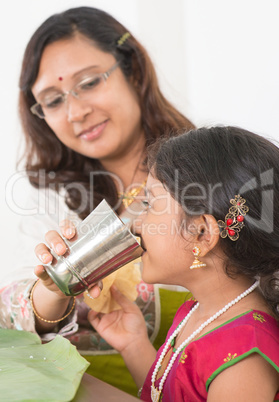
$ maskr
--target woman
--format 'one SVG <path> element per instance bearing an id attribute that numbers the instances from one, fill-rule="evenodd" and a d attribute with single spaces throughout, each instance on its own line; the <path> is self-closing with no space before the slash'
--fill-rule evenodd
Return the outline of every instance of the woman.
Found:
<path id="1" fill-rule="evenodd" d="M 25 158 L 27 175 L 34 189 L 28 202 L 28 209 L 37 211 L 36 215 L 25 217 L 21 224 L 21 255 L 17 259 L 28 268 L 22 271 L 22 277 L 31 279 L 8 287 L 2 294 L 5 305 L 11 301 L 9 314 L 3 318 L 2 324 L 22 329 L 23 322 L 29 316 L 29 331 L 46 332 L 44 339 L 49 340 L 58 333 L 67 336 L 92 363 L 89 372 L 113 384 L 131 392 L 135 390 L 129 378 L 124 376 L 119 367 L 124 364 L 116 353 L 92 328 L 86 319 L 88 308 L 80 298 L 74 308 L 71 298 L 63 298 L 56 287 L 52 287 L 58 295 L 52 299 L 41 282 L 34 289 L 33 302 L 41 316 L 50 321 L 57 317 L 57 307 L 62 316 L 73 307 L 71 314 L 56 325 L 43 322 L 33 315 L 28 296 L 34 283 L 31 275 L 33 250 L 36 244 L 44 239 L 44 233 L 51 229 L 57 229 L 61 219 L 70 219 L 75 224 L 87 216 L 104 197 L 123 219 L 134 219 L 142 205 L 135 199 L 141 196 L 148 172 L 146 164 L 146 148 L 166 132 L 192 128 L 193 124 L 167 101 L 160 91 L 153 65 L 146 51 L 127 29 L 106 12 L 91 7 L 79 7 L 51 16 L 39 27 L 30 40 L 24 55 L 20 80 L 20 97 L 19 110 L 26 143 Z M 176 309 L 184 300 L 187 294 L 163 289 L 156 289 L 142 282 L 138 286 L 139 295 L 137 302 L 144 314 L 151 339 L 159 346 L 171 322 Z M 114 364 L 119 378 L 102 369 L 108 360 L 110 365 Z M 54 315 L 44 316 L 45 299 L 53 307 Z M 40 253 L 44 264 L 49 261 L 47 250 L 43 248 Z M 44 271 L 37 267 L 36 274 L 48 283 Z M 55 250 L 61 255 L 65 250 L 63 246 Z"/>
<path id="2" fill-rule="evenodd" d="M 165 342 L 156 355 L 156 351 L 148 338 L 141 311 L 116 289 L 112 289 L 113 296 L 122 307 L 119 311 L 104 315 L 91 311 L 88 318 L 99 333 L 121 353 L 138 386 L 142 388 L 141 399 L 145 401 L 205 401 L 209 402 L 222 401 L 232 402 L 239 401 L 270 402 L 279 400 L 279 199 L 279 149 L 270 142 L 259 136 L 236 127 L 214 127 L 209 129 L 194 130 L 163 143 L 154 157 L 147 184 L 146 212 L 142 218 L 142 225 L 139 231 L 145 251 L 142 256 L 143 269 L 142 278 L 149 283 L 163 283 L 187 287 L 192 293 L 194 299 L 185 303 L 178 310 Z M 147 228 L 151 225 L 161 230 L 151 236 Z M 162 234 L 162 223 L 166 229 Z"/>

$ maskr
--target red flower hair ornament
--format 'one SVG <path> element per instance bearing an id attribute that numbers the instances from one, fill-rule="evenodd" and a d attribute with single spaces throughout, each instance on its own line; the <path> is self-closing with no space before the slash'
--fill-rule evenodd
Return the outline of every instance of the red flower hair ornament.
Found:
<path id="1" fill-rule="evenodd" d="M 233 205 L 229 209 L 229 213 L 225 217 L 225 222 L 219 219 L 217 222 L 220 229 L 220 236 L 223 238 L 229 237 L 232 241 L 236 241 L 239 237 L 239 233 L 244 226 L 244 217 L 250 209 L 245 205 L 246 200 L 239 195 L 235 195 L 234 199 L 231 199 L 230 202 Z"/>

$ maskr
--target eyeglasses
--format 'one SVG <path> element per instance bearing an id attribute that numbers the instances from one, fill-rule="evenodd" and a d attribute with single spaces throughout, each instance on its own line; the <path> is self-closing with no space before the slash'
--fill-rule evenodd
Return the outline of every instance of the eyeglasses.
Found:
<path id="1" fill-rule="evenodd" d="M 36 104 L 32 105 L 30 109 L 32 113 L 41 119 L 50 116 L 54 116 L 62 107 L 66 103 L 67 99 L 70 94 L 77 99 L 85 100 L 89 99 L 93 92 L 106 81 L 113 71 L 119 66 L 119 61 L 108 70 L 104 73 L 96 74 L 92 74 L 85 78 L 73 87 L 71 90 L 59 93 L 59 92 L 49 94 L 45 94 Z"/>

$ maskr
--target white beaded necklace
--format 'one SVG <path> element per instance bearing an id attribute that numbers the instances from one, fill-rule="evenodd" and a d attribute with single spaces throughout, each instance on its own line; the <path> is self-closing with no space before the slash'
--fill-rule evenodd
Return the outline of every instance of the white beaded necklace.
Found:
<path id="1" fill-rule="evenodd" d="M 159 389 L 156 388 L 154 384 L 155 384 L 157 374 L 164 358 L 174 338 L 178 335 L 181 330 L 186 324 L 194 312 L 199 307 L 199 302 L 194 306 L 187 315 L 181 322 L 176 329 L 170 336 L 166 343 L 156 364 L 153 372 L 151 378 L 152 385 L 151 386 L 151 398 L 153 402 L 158 402 L 166 379 L 177 357 L 184 347 L 192 341 L 205 327 L 216 319 L 221 315 L 227 311 L 227 310 L 246 296 L 255 290 L 255 288 L 259 285 L 259 281 L 256 281 L 253 285 L 221 309 L 207 320 L 184 341 L 176 350 L 169 362 L 166 368 L 159 384 Z"/>

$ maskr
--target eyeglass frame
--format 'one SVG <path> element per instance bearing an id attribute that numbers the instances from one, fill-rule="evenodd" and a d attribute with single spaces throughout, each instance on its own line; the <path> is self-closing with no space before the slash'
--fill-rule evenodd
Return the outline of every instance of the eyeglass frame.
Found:
<path id="1" fill-rule="evenodd" d="M 102 79 L 106 82 L 109 77 L 112 73 L 120 64 L 119 60 L 109 69 L 106 72 L 102 73 L 98 73 L 94 75 L 97 77 L 102 77 Z M 65 103 L 67 99 L 68 95 L 70 95 L 70 94 L 77 99 L 79 99 L 78 95 L 74 90 L 78 85 L 82 84 L 83 80 L 77 84 L 70 90 L 61 92 L 61 95 L 63 99 L 63 103 Z M 36 109 L 39 105 L 40 106 L 43 112 L 43 109 L 41 103 L 37 102 L 30 107 L 30 111 L 36 116 L 41 119 L 45 119 L 45 114 L 44 116 L 40 116 L 37 111 Z"/>

